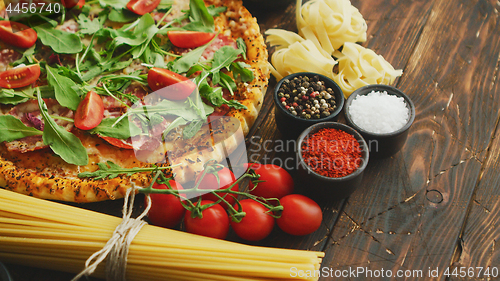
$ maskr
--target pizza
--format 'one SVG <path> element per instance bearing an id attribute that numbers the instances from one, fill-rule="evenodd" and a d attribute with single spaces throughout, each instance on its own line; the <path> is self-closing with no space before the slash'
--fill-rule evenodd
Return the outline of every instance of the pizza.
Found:
<path id="1" fill-rule="evenodd" d="M 143 187 L 150 185 L 152 178 L 150 171 L 154 170 L 181 183 L 192 181 L 203 169 L 206 161 L 221 161 L 241 143 L 258 115 L 268 83 L 269 74 L 267 50 L 256 20 L 238 0 L 100 0 L 98 4 L 85 5 L 83 1 L 61 1 L 67 11 L 63 19 L 54 19 L 41 14 L 21 15 L 19 22 L 7 13 L 16 9 L 17 2 L 6 2 L 0 23 L 0 187 L 41 198 L 74 202 L 92 202 L 122 198 L 132 185 Z M 88 177 L 81 175 L 94 175 L 100 171 L 108 171 L 108 176 Z M 58 3 L 39 0 L 35 3 L 51 4 L 54 9 Z"/>

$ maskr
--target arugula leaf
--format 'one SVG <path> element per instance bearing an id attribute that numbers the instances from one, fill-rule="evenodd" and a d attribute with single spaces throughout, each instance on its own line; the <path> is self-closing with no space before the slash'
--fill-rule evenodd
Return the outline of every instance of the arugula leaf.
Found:
<path id="1" fill-rule="evenodd" d="M 93 34 L 103 27 L 101 25 L 99 20 L 93 20 L 89 19 L 86 15 L 82 14 L 81 13 L 78 17 L 78 22 L 80 29 L 80 33 L 85 34 Z"/>
<path id="2" fill-rule="evenodd" d="M 242 55 L 244 60 L 248 59 L 247 58 L 246 54 L 247 52 L 247 47 L 245 42 L 242 37 L 238 37 L 237 41 L 236 39 L 237 48 L 241 50 L 242 50 Z"/>
<path id="3" fill-rule="evenodd" d="M 199 60 L 204 51 L 208 46 L 208 44 L 201 46 L 187 53 L 180 58 L 175 61 L 171 67 L 174 72 L 181 73 L 187 72 L 191 67 L 198 63 Z"/>
<path id="4" fill-rule="evenodd" d="M 211 5 L 207 7 L 208 13 L 213 17 L 219 16 L 219 14 L 226 11 L 227 9 L 228 8 L 224 6 L 216 7 L 213 5 Z"/>
<path id="5" fill-rule="evenodd" d="M 50 116 L 46 105 L 41 96 L 39 89 L 38 88 L 37 93 L 38 104 L 45 125 L 42 137 L 44 144 L 49 145 L 53 152 L 61 157 L 66 163 L 77 165 L 87 165 L 89 160 L 86 149 L 81 143 L 80 139 L 57 124 Z"/>
<path id="6" fill-rule="evenodd" d="M 253 81 L 254 77 L 253 72 L 249 69 L 250 65 L 240 61 L 236 62 L 233 62 L 230 67 L 230 70 L 235 78 L 240 80 L 243 82 L 249 82 Z"/>
<path id="7" fill-rule="evenodd" d="M 130 1 L 126 0 L 99 0 L 99 4 L 103 7 L 109 6 L 114 8 L 118 10 L 121 9 L 125 9 L 127 4 Z"/>
<path id="8" fill-rule="evenodd" d="M 14 105 L 19 104 L 25 102 L 31 98 L 33 97 L 27 94 L 22 91 L 16 91 L 12 89 L 6 89 L 0 88 L 0 104 L 9 104 Z"/>
<path id="9" fill-rule="evenodd" d="M 12 63 L 15 66 L 26 62 L 30 63 L 33 63 L 33 56 L 35 52 L 36 44 L 31 47 L 25 50 L 21 58 L 17 60 Z"/>
<path id="10" fill-rule="evenodd" d="M 161 115 L 174 115 L 182 117 L 186 120 L 190 121 L 192 120 L 199 119 L 199 116 L 196 110 L 192 110 L 187 104 L 186 106 L 186 101 L 173 101 L 164 99 L 157 104 L 153 105 L 146 105 L 131 109 L 128 111 L 132 114 L 145 114 L 148 116 L 152 114 L 157 113 Z"/>
<path id="11" fill-rule="evenodd" d="M 183 139 L 189 139 L 195 136 L 195 135 L 202 127 L 205 122 L 205 120 L 204 120 L 198 119 L 200 120 L 195 120 L 188 125 L 183 129 Z"/>
<path id="12" fill-rule="evenodd" d="M 228 105 L 230 107 L 232 107 L 236 109 L 246 109 L 248 108 L 237 101 L 235 100 L 225 100 L 224 98 L 224 103 Z"/>
<path id="13" fill-rule="evenodd" d="M 243 51 L 239 49 L 234 49 L 233 47 L 229 46 L 224 46 L 215 52 L 210 72 L 215 73 L 219 72 L 220 70 L 224 68 L 228 68 L 234 60 L 236 60 L 241 53 Z"/>
<path id="14" fill-rule="evenodd" d="M 152 167 L 138 168 L 123 168 L 116 164 L 111 161 L 107 161 L 106 163 L 97 163 L 99 169 L 94 172 L 87 172 L 79 173 L 77 177 L 84 178 L 92 178 L 96 180 L 108 178 L 110 179 L 118 177 L 120 175 L 130 176 L 136 173 L 143 172 L 151 172 L 156 170 L 160 170 L 171 169 L 173 166 L 163 167 L 159 167 L 153 164 Z"/>
<path id="15" fill-rule="evenodd" d="M 82 43 L 80 37 L 75 34 L 68 32 L 54 29 L 49 23 L 33 27 L 36 30 L 38 37 L 44 45 L 51 47 L 54 52 L 58 53 L 67 54 L 71 54 L 78 53 L 83 50 Z"/>
<path id="16" fill-rule="evenodd" d="M 237 86 L 233 79 L 228 75 L 222 72 L 220 72 L 220 79 L 222 83 L 221 84 L 222 86 L 230 91 L 232 95 L 234 95 L 233 91 L 236 90 Z"/>
<path id="17" fill-rule="evenodd" d="M 139 58 L 146 49 L 154 36 L 155 36 L 159 29 L 156 27 L 155 22 L 151 15 L 149 13 L 142 16 L 137 23 L 132 23 L 131 26 L 135 26 L 133 31 L 129 30 L 128 27 L 122 30 L 118 30 L 110 35 L 114 36 L 111 46 L 114 49 L 122 45 L 135 46 L 139 46 L 139 48 L 134 48 L 132 51 L 132 55 L 134 59 Z"/>
<path id="18" fill-rule="evenodd" d="M 156 8 L 158 10 L 167 10 L 171 8 L 174 3 L 174 1 L 172 0 L 161 0 L 159 4 Z"/>
<path id="19" fill-rule="evenodd" d="M 127 9 L 122 9 L 118 10 L 114 9 L 111 9 L 111 10 L 108 17 L 110 21 L 124 23 L 133 21 L 137 19 L 138 15 L 132 12 Z"/>
<path id="20" fill-rule="evenodd" d="M 7 104 L 14 105 L 22 103 L 30 99 L 35 99 L 35 88 L 28 87 L 30 88 L 8 89 L 0 88 L 0 104 Z M 54 91 L 48 86 L 41 86 L 37 88 L 41 91 L 41 93 L 43 98 L 55 98 Z"/>
<path id="21" fill-rule="evenodd" d="M 78 177 L 82 178 L 89 177 L 93 177 L 95 181 L 96 180 L 108 178 L 111 179 L 118 177 L 121 173 L 127 176 L 130 176 L 136 173 L 133 168 L 129 169 L 123 168 L 116 164 L 110 161 L 105 162 L 107 163 L 98 163 L 99 170 L 98 170 L 94 172 L 86 172 L 80 173 L 79 172 Z"/>
<path id="22" fill-rule="evenodd" d="M 24 124 L 18 119 L 13 116 L 9 115 L 0 115 L 0 130 L 3 134 L 0 134 L 0 143 L 5 141 L 8 142 L 26 137 L 28 136 L 41 135 L 43 134 L 43 132 L 33 127 L 29 127 Z"/>
<path id="23" fill-rule="evenodd" d="M 192 18 L 191 22 L 199 22 L 203 23 L 204 26 L 208 28 L 213 32 L 214 30 L 214 20 L 212 16 L 208 11 L 203 0 L 190 0 L 190 17 Z"/>
<path id="24" fill-rule="evenodd" d="M 113 127 L 118 118 L 104 118 L 101 122 L 97 127 L 89 131 L 90 133 L 94 134 L 98 134 L 119 139 L 127 139 L 133 136 L 135 136 L 141 133 L 140 128 L 133 123 L 129 122 L 128 118 L 124 118 Z"/>
<path id="25" fill-rule="evenodd" d="M 55 96 L 58 102 L 63 106 L 71 109 L 76 110 L 81 100 L 78 94 L 72 87 L 77 85 L 74 81 L 67 77 L 58 74 L 57 70 L 46 65 L 47 78 L 49 85 L 53 87 L 55 92 Z"/>
<path id="26" fill-rule="evenodd" d="M 167 128 L 164 130 L 163 134 L 164 136 L 168 135 L 169 132 L 177 127 L 184 125 L 188 123 L 185 119 L 181 117 L 177 117 L 173 122 L 169 124 Z"/>

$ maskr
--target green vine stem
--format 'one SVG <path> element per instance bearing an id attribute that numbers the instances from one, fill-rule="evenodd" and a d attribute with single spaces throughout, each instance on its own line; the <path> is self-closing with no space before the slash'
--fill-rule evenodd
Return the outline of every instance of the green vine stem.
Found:
<path id="1" fill-rule="evenodd" d="M 193 188 L 182 190 L 180 195 L 178 190 L 173 190 L 168 182 L 174 178 L 166 178 L 163 174 L 158 171 L 154 177 L 152 183 L 146 188 L 140 189 L 138 193 L 151 194 L 171 194 L 181 199 L 181 203 L 185 208 L 191 212 L 193 218 L 197 217 L 201 219 L 203 210 L 220 203 L 226 205 L 229 215 L 233 221 L 238 222 L 245 216 L 245 212 L 240 211 L 242 208 L 237 196 L 241 196 L 247 199 L 251 199 L 261 204 L 268 209 L 267 214 L 275 218 L 279 218 L 283 207 L 277 198 L 265 198 L 256 196 L 247 192 L 237 191 L 231 189 L 248 177 L 255 185 L 259 182 L 263 182 L 251 167 L 231 185 L 224 189 L 210 190 L 210 193 L 214 194 L 218 199 L 216 202 L 200 206 L 201 197 L 198 198 L 197 204 L 195 204 L 189 199 L 184 196 L 187 194 L 198 194 L 209 190 L 200 189 L 199 186 L 201 179 L 210 173 L 215 175 L 220 183 L 216 173 L 225 166 L 211 162 L 207 162 L 204 170 L 196 184 Z M 233 196 L 236 201 L 237 209 L 228 202 L 225 198 L 227 196 Z M 153 188 L 154 182 L 167 185 L 167 189 L 159 189 Z M 219 193 L 225 193 L 224 197 Z"/>

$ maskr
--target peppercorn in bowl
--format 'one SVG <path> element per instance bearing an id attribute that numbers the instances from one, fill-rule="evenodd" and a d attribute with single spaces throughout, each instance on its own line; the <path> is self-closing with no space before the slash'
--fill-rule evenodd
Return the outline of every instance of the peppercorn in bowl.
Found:
<path id="1" fill-rule="evenodd" d="M 336 122 L 321 122 L 309 127 L 301 133 L 296 142 L 296 154 L 298 165 L 298 174 L 306 190 L 302 191 L 311 197 L 320 201 L 339 200 L 347 197 L 353 193 L 361 184 L 363 173 L 368 163 L 370 153 L 363 137 L 355 130 L 347 125 Z"/>
<path id="2" fill-rule="evenodd" d="M 334 81 L 327 77 L 319 74 L 308 72 L 302 72 L 289 75 L 285 77 L 277 83 L 274 92 L 275 114 L 275 119 L 277 127 L 284 137 L 291 139 L 296 139 L 300 133 L 308 127 L 317 123 L 337 120 L 344 105 L 344 96 L 341 89 Z"/>
<path id="3" fill-rule="evenodd" d="M 405 145 L 409 130 L 415 118 L 415 108 L 413 103 L 409 97 L 397 88 L 391 86 L 375 84 L 362 87 L 353 92 L 349 97 L 345 103 L 344 112 L 346 123 L 357 131 L 365 138 L 372 157 L 379 158 L 388 157 L 399 151 Z"/>

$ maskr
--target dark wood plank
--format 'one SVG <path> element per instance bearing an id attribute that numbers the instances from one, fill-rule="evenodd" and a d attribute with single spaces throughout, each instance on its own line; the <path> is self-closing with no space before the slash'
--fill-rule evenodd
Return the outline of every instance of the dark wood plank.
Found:
<path id="1" fill-rule="evenodd" d="M 370 33 L 377 35 L 370 38 L 366 45 L 371 46 L 390 61 L 396 66 L 404 66 L 405 73 L 398 83 L 398 87 L 411 96 L 417 107 L 417 116 L 406 145 L 402 151 L 391 158 L 370 162 L 365 181 L 365 188 L 356 192 L 349 200 L 336 225 L 327 249 L 326 266 L 337 269 L 361 266 L 374 270 L 386 269 L 421 270 L 427 275 L 429 267 L 443 269 L 451 264 L 465 217 L 498 116 L 499 97 L 495 94 L 499 89 L 491 85 L 499 71 L 495 67 L 498 60 L 499 50 L 498 43 L 499 39 L 498 20 L 494 9 L 496 1 L 382 1 L 366 3 L 362 1 L 353 1 L 354 5 L 361 4 L 361 12 L 369 21 Z M 399 55 L 397 51 L 409 52 L 406 57 Z M 407 42 L 417 42 L 415 46 L 407 46 Z"/>

